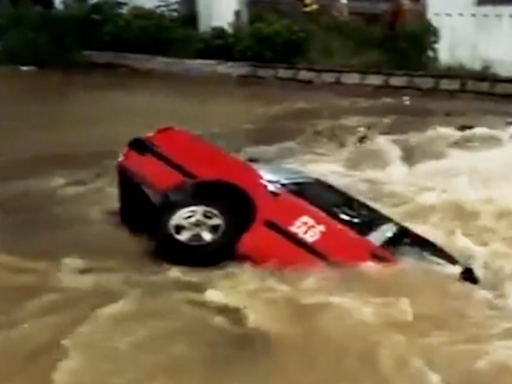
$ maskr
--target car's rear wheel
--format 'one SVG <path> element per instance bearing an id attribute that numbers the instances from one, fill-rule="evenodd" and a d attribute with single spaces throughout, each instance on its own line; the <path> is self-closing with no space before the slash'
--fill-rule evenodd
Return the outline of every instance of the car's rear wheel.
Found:
<path id="1" fill-rule="evenodd" d="M 158 238 L 156 243 L 158 255 L 165 260 L 177 264 L 192 266 L 213 266 L 231 260 L 233 257 L 236 244 L 243 233 L 242 226 L 244 218 L 240 216 L 235 206 L 231 206 L 220 198 L 200 197 L 191 197 L 185 194 L 178 196 L 173 196 L 163 207 Z"/>

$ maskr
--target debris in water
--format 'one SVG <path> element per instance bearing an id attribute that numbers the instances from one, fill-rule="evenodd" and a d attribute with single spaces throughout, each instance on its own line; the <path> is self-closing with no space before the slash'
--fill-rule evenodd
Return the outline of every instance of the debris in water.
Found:
<path id="1" fill-rule="evenodd" d="M 461 132 L 463 132 L 471 130 L 476 128 L 476 126 L 471 124 L 461 124 L 457 126 L 456 129 L 457 130 Z"/>
<path id="2" fill-rule="evenodd" d="M 363 145 L 368 143 L 374 136 L 373 134 L 372 136 L 372 131 L 371 127 L 358 127 L 357 130 L 356 143 L 359 145 Z"/>

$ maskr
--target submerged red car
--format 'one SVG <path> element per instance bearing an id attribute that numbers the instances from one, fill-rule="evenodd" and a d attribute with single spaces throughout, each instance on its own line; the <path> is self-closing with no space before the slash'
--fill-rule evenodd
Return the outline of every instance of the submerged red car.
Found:
<path id="1" fill-rule="evenodd" d="M 460 267 L 460 279 L 476 285 L 480 282 L 474 270 L 434 243 L 393 220 L 356 197 L 297 169 L 277 164 L 242 159 L 188 131 L 167 126 L 143 137 L 133 138 L 122 153 L 117 163 L 120 218 L 131 231 L 146 233 L 169 262 L 190 265 L 215 265 L 236 257 L 261 265 L 271 265 L 277 267 L 306 267 L 322 265 L 356 266 L 365 263 L 394 263 L 406 255 Z"/>

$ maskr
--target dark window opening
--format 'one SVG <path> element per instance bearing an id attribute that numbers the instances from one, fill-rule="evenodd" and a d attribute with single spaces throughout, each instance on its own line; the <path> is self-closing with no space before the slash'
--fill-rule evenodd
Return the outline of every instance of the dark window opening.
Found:
<path id="1" fill-rule="evenodd" d="M 301 198 L 322 211 L 330 217 L 347 226 L 362 236 L 366 236 L 375 229 L 392 220 L 362 201 L 355 198 L 349 194 L 336 188 L 321 180 L 316 179 L 312 181 L 285 184 L 284 188 L 297 197 Z"/>

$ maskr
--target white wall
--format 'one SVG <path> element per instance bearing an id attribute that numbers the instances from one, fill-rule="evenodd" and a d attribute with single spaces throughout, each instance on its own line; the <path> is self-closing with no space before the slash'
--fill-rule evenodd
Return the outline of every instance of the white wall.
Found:
<path id="1" fill-rule="evenodd" d="M 451 65 L 462 65 L 469 68 L 478 69 L 488 66 L 492 71 L 505 76 L 512 76 L 512 6 L 476 6 L 476 0 L 427 0 L 427 10 L 429 19 L 439 29 L 440 39 L 438 50 L 439 57 L 442 64 Z"/>
<path id="2" fill-rule="evenodd" d="M 236 14 L 239 12 L 242 19 L 247 20 L 247 0 L 196 0 L 196 6 L 198 14 L 199 27 L 200 31 L 208 31 L 215 27 L 221 27 L 231 31 L 236 18 Z"/>

